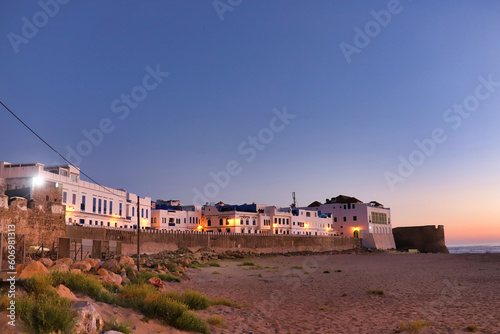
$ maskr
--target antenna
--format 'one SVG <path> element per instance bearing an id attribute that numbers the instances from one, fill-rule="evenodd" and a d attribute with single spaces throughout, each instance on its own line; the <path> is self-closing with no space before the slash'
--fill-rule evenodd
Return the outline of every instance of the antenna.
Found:
<path id="1" fill-rule="evenodd" d="M 291 206 L 292 208 L 296 208 L 297 205 L 296 200 L 295 192 L 292 192 L 292 196 L 293 202 Z"/>

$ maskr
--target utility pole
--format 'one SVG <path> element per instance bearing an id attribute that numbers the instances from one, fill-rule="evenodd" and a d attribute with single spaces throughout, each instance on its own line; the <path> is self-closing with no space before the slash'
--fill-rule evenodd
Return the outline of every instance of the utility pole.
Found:
<path id="1" fill-rule="evenodd" d="M 140 270 L 140 197 L 141 196 L 137 195 L 137 269 Z"/>

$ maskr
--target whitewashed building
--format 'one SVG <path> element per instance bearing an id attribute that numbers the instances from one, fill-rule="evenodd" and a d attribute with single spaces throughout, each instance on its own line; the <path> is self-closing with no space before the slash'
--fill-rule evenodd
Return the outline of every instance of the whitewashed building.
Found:
<path id="1" fill-rule="evenodd" d="M 149 197 L 140 198 L 140 207 L 137 206 L 138 196 L 121 189 L 116 189 L 81 180 L 79 169 L 70 165 L 48 166 L 39 163 L 13 164 L 5 162 L 0 162 L 0 177 L 5 179 L 5 193 L 20 196 L 30 199 L 34 189 L 38 187 L 62 187 L 61 198 L 57 200 L 66 206 L 65 220 L 67 224 L 74 224 L 95 227 L 136 229 L 139 222 L 142 229 L 150 228 L 151 201 Z"/>
<path id="2" fill-rule="evenodd" d="M 155 229 L 163 231 L 197 231 L 201 232 L 203 229 L 202 224 L 201 213 L 202 209 L 201 206 L 181 206 L 179 201 L 167 201 L 157 200 L 151 213 L 151 226 Z"/>
<path id="3" fill-rule="evenodd" d="M 342 236 L 362 238 L 363 246 L 368 248 L 387 249 L 391 249 L 395 248 L 394 238 L 392 232 L 391 215 L 390 208 L 386 208 L 380 203 L 373 201 L 368 203 L 364 203 L 356 198 L 341 195 L 326 201 L 324 204 L 317 202 L 313 202 L 307 209 L 314 209 L 323 213 L 328 213 L 332 215 L 334 228 Z"/>

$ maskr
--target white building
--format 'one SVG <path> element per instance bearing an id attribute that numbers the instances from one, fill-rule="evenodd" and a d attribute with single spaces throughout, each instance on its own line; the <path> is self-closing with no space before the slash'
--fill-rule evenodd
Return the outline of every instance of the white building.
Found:
<path id="1" fill-rule="evenodd" d="M 179 201 L 167 201 L 157 200 L 151 213 L 151 226 L 155 229 L 165 231 L 202 231 L 202 227 L 201 222 L 202 222 L 201 215 L 202 208 L 199 206 L 181 206 Z"/>
<path id="2" fill-rule="evenodd" d="M 45 166 L 39 163 L 17 164 L 12 164 L 5 162 L 0 162 L 0 177 L 5 179 L 5 193 L 24 193 L 24 197 L 29 199 L 35 188 L 55 185 L 62 188 L 61 199 L 56 199 L 66 206 L 66 215 L 65 219 L 68 224 L 77 224 L 85 226 L 123 228 L 133 229 L 137 227 L 139 217 L 141 228 L 150 228 L 151 199 L 149 197 L 141 198 L 139 209 L 137 205 L 137 195 L 129 193 L 122 189 L 116 189 L 81 180 L 79 169 L 69 165 L 55 166 Z"/>
<path id="3" fill-rule="evenodd" d="M 390 208 L 385 208 L 382 204 L 375 202 L 364 203 L 353 197 L 341 196 L 327 200 L 324 204 L 317 202 L 312 203 L 308 208 L 323 212 L 332 214 L 334 228 L 341 236 L 354 237 L 359 237 L 363 239 L 363 246 L 368 248 L 389 249 L 395 248 L 395 244 L 392 229 Z"/>

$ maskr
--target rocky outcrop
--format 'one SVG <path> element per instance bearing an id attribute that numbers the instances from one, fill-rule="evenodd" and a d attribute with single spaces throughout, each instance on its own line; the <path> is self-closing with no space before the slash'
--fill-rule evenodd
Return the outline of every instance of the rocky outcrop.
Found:
<path id="1" fill-rule="evenodd" d="M 21 265 L 17 267 L 18 278 L 31 278 L 33 275 L 38 274 L 46 274 L 48 273 L 48 269 L 40 262 L 36 261 L 33 261 L 26 264 Z"/>
<path id="2" fill-rule="evenodd" d="M 101 333 L 104 323 L 101 315 L 91 303 L 83 301 L 78 301 L 73 305 L 73 309 L 78 313 L 77 323 L 73 332 L 77 333 L 96 334 Z"/>

